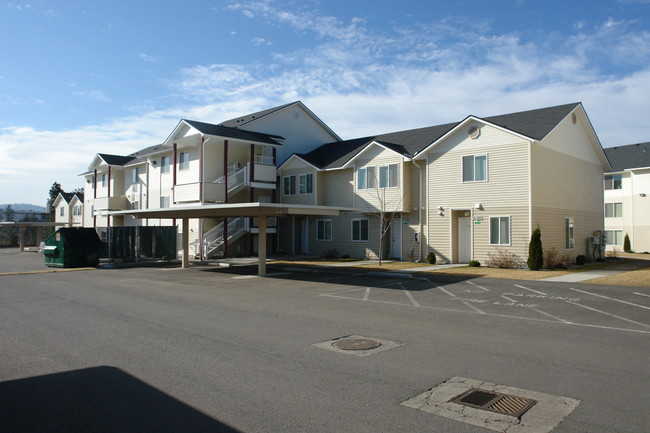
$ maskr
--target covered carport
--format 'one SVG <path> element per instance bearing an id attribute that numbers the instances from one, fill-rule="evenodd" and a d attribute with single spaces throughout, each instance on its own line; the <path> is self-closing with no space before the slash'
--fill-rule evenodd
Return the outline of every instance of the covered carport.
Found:
<path id="1" fill-rule="evenodd" d="M 189 268 L 189 220 L 199 218 L 223 218 L 246 217 L 259 217 L 258 275 L 262 276 L 266 275 L 266 244 L 267 224 L 266 217 L 307 216 L 338 216 L 341 211 L 352 211 L 353 209 L 323 206 L 252 202 L 254 203 L 235 203 L 188 206 L 168 208 L 135 210 L 109 212 L 108 215 L 115 216 L 129 216 L 142 219 L 151 218 L 182 219 L 182 268 Z"/>
<path id="2" fill-rule="evenodd" d="M 19 232 L 19 247 L 21 252 L 23 252 L 27 246 L 25 243 L 25 233 L 27 228 L 35 227 L 37 229 L 36 238 L 36 246 L 37 248 L 42 240 L 43 242 L 43 228 L 53 227 L 55 228 L 60 227 L 67 226 L 67 223 L 57 222 L 23 222 L 0 222 L 0 226 L 9 227 L 13 227 L 18 228 Z"/>

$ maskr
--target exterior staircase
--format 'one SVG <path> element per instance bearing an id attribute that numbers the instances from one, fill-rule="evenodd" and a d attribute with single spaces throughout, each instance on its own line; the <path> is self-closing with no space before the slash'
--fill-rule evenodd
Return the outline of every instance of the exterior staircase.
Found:
<path id="1" fill-rule="evenodd" d="M 229 167 L 227 176 L 222 176 L 213 182 L 219 184 L 225 184 L 227 179 L 227 196 L 233 195 L 242 190 L 246 188 L 249 184 L 248 167 L 239 168 L 238 163 Z"/>
<path id="2" fill-rule="evenodd" d="M 203 239 L 203 256 L 206 258 L 212 258 L 222 252 L 225 243 L 224 236 L 224 223 L 222 222 L 204 234 Z M 240 218 L 229 218 L 227 228 L 227 241 L 230 243 L 238 239 L 248 231 L 248 218 Z"/>

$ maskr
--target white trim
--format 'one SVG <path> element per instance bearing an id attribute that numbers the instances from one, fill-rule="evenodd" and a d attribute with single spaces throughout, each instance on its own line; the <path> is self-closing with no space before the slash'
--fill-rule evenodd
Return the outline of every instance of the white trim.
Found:
<path id="1" fill-rule="evenodd" d="M 308 165 L 312 167 L 318 171 L 322 171 L 324 170 L 312 164 L 301 157 L 294 153 L 286 160 L 279 166 L 278 165 L 277 170 L 279 170 L 293 158 L 296 158 Z"/>
<path id="2" fill-rule="evenodd" d="M 482 154 L 475 154 L 461 155 L 461 184 L 478 183 L 482 183 L 489 182 L 489 156 L 487 152 Z M 473 156 L 474 166 L 474 171 L 473 176 L 474 180 L 465 181 L 464 178 L 464 161 L 463 163 L 464 158 L 469 156 Z M 485 156 L 485 180 L 475 180 L 476 176 L 476 158 L 481 156 Z"/>
<path id="3" fill-rule="evenodd" d="M 336 169 L 342 169 L 349 168 L 349 165 L 353 162 L 363 154 L 369 150 L 371 146 L 375 145 L 392 152 L 401 157 L 406 157 L 402 154 L 381 144 L 373 140 L 368 143 L 358 152 L 353 156 L 345 163 L 341 166 Z"/>
<path id="4" fill-rule="evenodd" d="M 324 241 L 329 242 L 333 240 L 333 221 L 330 217 L 330 219 L 316 219 L 316 225 L 315 236 L 317 241 Z M 318 236 L 318 224 L 321 220 L 325 223 L 329 221 L 330 225 L 330 239 L 319 239 Z M 323 228 L 323 234 L 325 237 L 325 225 Z"/>
<path id="5" fill-rule="evenodd" d="M 492 215 L 488 217 L 489 230 L 488 228 L 488 245 L 495 246 L 512 246 L 512 215 Z M 501 238 L 500 219 L 503 218 L 508 218 L 508 237 L 509 243 L 505 244 L 501 243 L 493 244 L 492 241 L 492 227 L 491 220 L 494 218 L 499 218 L 499 242 L 501 242 Z"/>
<path id="6" fill-rule="evenodd" d="M 349 221 L 351 221 L 351 225 L 350 227 L 351 231 L 350 236 L 351 242 L 361 242 L 368 243 L 369 241 L 370 228 L 369 219 L 367 218 L 354 218 Z M 354 238 L 354 230 L 353 226 L 355 221 L 365 221 L 367 222 L 367 226 L 366 239 L 362 239 L 361 232 L 361 223 L 359 226 L 359 235 L 360 239 L 356 240 Z"/>

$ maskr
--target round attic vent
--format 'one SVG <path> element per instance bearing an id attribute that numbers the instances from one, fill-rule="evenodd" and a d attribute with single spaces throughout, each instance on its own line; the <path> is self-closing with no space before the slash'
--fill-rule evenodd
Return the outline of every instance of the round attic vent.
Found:
<path id="1" fill-rule="evenodd" d="M 480 135 L 480 130 L 478 127 L 474 126 L 473 126 L 468 129 L 468 136 L 473 139 L 475 139 L 479 137 Z"/>
<path id="2" fill-rule="evenodd" d="M 300 115 L 298 111 L 294 111 L 292 114 L 294 119 L 298 119 L 300 116 Z"/>

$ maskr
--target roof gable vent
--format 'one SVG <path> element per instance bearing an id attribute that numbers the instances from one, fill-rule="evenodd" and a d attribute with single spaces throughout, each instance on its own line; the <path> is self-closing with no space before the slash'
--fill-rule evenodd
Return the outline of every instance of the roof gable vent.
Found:
<path id="1" fill-rule="evenodd" d="M 467 132 L 469 137 L 473 139 L 477 139 L 480 135 L 481 131 L 480 130 L 477 126 L 471 126 L 468 130 Z"/>

